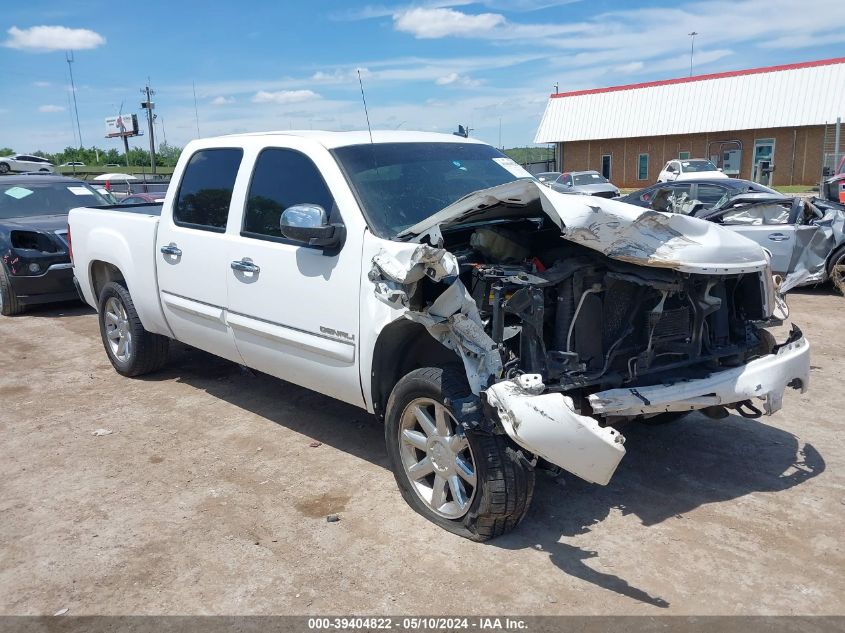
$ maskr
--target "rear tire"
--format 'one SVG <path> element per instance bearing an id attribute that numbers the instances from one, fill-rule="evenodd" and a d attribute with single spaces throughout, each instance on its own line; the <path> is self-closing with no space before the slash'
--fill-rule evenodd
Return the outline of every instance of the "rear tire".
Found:
<path id="1" fill-rule="evenodd" d="M 4 316 L 10 316 L 18 314 L 24 311 L 25 307 L 18 299 L 13 290 L 11 284 L 9 277 L 4 265 L 0 262 L 0 313 Z"/>
<path id="2" fill-rule="evenodd" d="M 101 336 L 106 352 L 115 370 L 124 376 L 131 377 L 143 375 L 159 369 L 167 362 L 170 342 L 168 338 L 145 330 L 139 318 L 130 294 L 124 286 L 116 282 L 110 282 L 101 290 L 98 307 Z"/>
<path id="3" fill-rule="evenodd" d="M 845 247 L 841 247 L 830 256 L 827 269 L 828 277 L 831 282 L 841 293 L 845 294 Z"/>
<path id="4" fill-rule="evenodd" d="M 389 461 L 402 496 L 415 511 L 444 529 L 474 541 L 483 541 L 509 532 L 523 520 L 532 500 L 535 478 L 534 470 L 519 450 L 504 436 L 477 430 L 466 430 L 455 420 L 451 403 L 472 395 L 465 376 L 458 370 L 429 367 L 415 370 L 401 379 L 393 389 L 386 408 L 385 434 Z"/>

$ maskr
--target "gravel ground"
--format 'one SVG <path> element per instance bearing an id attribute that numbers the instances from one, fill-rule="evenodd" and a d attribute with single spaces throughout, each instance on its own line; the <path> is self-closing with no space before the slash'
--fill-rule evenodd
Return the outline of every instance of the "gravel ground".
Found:
<path id="1" fill-rule="evenodd" d="M 111 369 L 101 345 L 94 312 L 77 304 L 40 309 L 15 318 L 0 318 L 0 600 L 1 614 L 52 614 L 67 607 L 69 614 L 490 614 L 843 614 L 845 555 L 841 546 L 845 516 L 845 450 L 839 437 L 845 405 L 841 381 L 845 371 L 845 329 L 841 324 L 842 297 L 825 288 L 791 295 L 792 316 L 814 345 L 811 391 L 787 393 L 784 410 L 759 422 L 734 416 L 716 422 L 696 414 L 666 426 L 629 425 L 625 430 L 628 453 L 609 487 L 540 475 L 531 512 L 515 533 L 479 545 L 441 531 L 406 507 L 386 466 L 382 426 L 363 411 L 179 345 L 167 369 L 142 379 L 123 379 Z M 341 516 L 337 523 L 325 521 L 330 512 Z"/>

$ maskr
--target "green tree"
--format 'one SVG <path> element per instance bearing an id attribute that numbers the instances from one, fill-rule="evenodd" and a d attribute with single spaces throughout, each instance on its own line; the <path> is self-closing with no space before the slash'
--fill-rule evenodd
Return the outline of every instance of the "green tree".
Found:
<path id="1" fill-rule="evenodd" d="M 4 147 L 0 148 L 0 156 L 7 156 L 16 154 L 16 152 L 12 149 L 7 147 Z"/>

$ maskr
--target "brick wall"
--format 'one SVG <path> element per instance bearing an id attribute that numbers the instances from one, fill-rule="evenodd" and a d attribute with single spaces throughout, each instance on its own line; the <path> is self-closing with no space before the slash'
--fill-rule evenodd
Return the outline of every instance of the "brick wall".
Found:
<path id="1" fill-rule="evenodd" d="M 639 188 L 655 182 L 659 172 L 668 160 L 678 158 L 680 152 L 689 151 L 691 158 L 709 158 L 708 145 L 713 153 L 718 153 L 717 142 L 742 141 L 743 151 L 739 177 L 751 180 L 754 143 L 756 139 L 774 138 L 775 146 L 773 184 L 777 186 L 792 185 L 810 185 L 818 183 L 821 172 L 824 126 L 804 126 L 795 128 L 778 128 L 683 135 L 569 142 L 559 144 L 558 153 L 562 158 L 559 168 L 564 171 L 592 169 L 601 172 L 603 155 L 611 155 L 611 179 L 618 187 Z M 648 177 L 642 180 L 638 179 L 638 158 L 640 154 L 648 154 Z"/>

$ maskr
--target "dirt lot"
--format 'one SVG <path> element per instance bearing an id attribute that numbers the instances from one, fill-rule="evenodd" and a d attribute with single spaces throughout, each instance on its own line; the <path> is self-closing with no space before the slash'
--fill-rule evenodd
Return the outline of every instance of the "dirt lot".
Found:
<path id="1" fill-rule="evenodd" d="M 486 544 L 475 544 L 437 529 L 406 507 L 386 466 L 381 426 L 362 411 L 179 345 L 168 369 L 147 379 L 125 379 L 113 372 L 102 349 L 94 312 L 73 303 L 0 321 L 0 614 L 50 614 L 67 607 L 70 614 L 283 614 L 330 613 L 453 614 L 494 613 L 545 614 L 840 614 L 844 612 L 845 449 L 840 436 L 844 410 L 845 330 L 842 326 L 843 297 L 821 288 L 791 296 L 792 315 L 814 345 L 811 392 L 787 394 L 784 411 L 758 422 L 734 416 L 719 422 L 696 415 L 662 428 L 634 424 L 626 429 L 628 454 L 608 487 L 540 476 L 532 510 L 517 532 Z M 340 513 L 340 522 L 327 523 L 328 513 Z M 114 433 L 93 437 L 100 427 Z"/>

